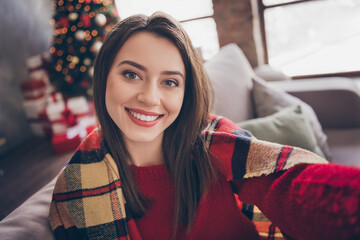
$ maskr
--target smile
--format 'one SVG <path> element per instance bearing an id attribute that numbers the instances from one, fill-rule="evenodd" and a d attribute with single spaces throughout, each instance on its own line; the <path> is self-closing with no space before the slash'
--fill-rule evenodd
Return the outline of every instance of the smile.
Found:
<path id="1" fill-rule="evenodd" d="M 160 115 L 156 116 L 151 116 L 138 113 L 135 112 L 129 109 L 129 113 L 136 118 L 142 121 L 150 122 L 151 121 L 155 121 L 158 117 L 159 119 Z"/>
<path id="2" fill-rule="evenodd" d="M 149 127 L 156 124 L 161 117 L 165 115 L 161 114 L 159 114 L 136 109 L 131 109 L 125 108 L 128 113 L 131 117 L 131 118 L 134 122 L 135 123 L 142 126 L 146 126 Z"/>

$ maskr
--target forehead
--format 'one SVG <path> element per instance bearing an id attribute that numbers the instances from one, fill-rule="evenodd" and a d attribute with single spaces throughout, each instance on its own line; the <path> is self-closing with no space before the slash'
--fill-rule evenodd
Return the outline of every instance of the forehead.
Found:
<path id="1" fill-rule="evenodd" d="M 117 54 L 114 63 L 115 64 L 125 60 L 129 60 L 137 62 L 148 67 L 155 68 L 166 68 L 164 70 L 175 70 L 180 71 L 185 75 L 185 69 L 181 54 L 180 52 L 173 42 L 166 38 L 153 33 L 145 32 L 139 32 L 130 36 L 121 48 Z"/>

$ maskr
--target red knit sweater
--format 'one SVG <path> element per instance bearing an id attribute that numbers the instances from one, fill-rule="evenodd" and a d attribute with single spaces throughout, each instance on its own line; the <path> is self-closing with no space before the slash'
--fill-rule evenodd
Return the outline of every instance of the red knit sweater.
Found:
<path id="1" fill-rule="evenodd" d="M 298 239 L 360 239 L 360 206 L 360 184 L 359 169 L 349 167 L 333 165 L 299 165 L 283 173 L 278 173 L 250 179 L 227 182 L 225 177 L 220 179 L 219 184 L 213 184 L 208 193 L 199 203 L 195 221 L 189 234 L 187 236 L 183 230 L 178 239 L 244 239 L 251 240 L 260 238 L 253 223 L 240 210 L 234 197 L 234 191 L 238 193 L 240 201 L 256 204 L 269 219 L 289 235 Z M 136 225 L 143 239 L 170 239 L 173 226 L 174 200 L 174 186 L 165 165 L 146 167 L 132 167 L 136 179 L 140 190 L 146 198 L 151 200 L 151 204 L 146 214 L 139 219 L 135 219 Z"/>

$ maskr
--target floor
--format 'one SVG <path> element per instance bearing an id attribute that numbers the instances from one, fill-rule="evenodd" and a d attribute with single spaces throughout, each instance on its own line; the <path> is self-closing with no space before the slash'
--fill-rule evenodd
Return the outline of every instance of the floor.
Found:
<path id="1" fill-rule="evenodd" d="M 4 218 L 28 198 L 56 176 L 66 163 L 72 156 L 73 152 L 70 152 L 58 155 L 53 152 L 51 145 L 50 140 L 46 138 L 33 138 L 23 144 L 0 159 L 0 221 Z"/>

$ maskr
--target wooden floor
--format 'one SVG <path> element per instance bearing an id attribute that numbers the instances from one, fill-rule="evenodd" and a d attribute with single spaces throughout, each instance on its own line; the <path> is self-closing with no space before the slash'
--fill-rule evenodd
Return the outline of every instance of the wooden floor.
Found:
<path id="1" fill-rule="evenodd" d="M 56 176 L 66 163 L 72 156 L 73 152 L 57 155 L 54 153 L 49 139 L 45 138 L 33 138 L 7 154 L 0 159 L 0 220 L 2 219 L 10 213 L 33 194 Z"/>

